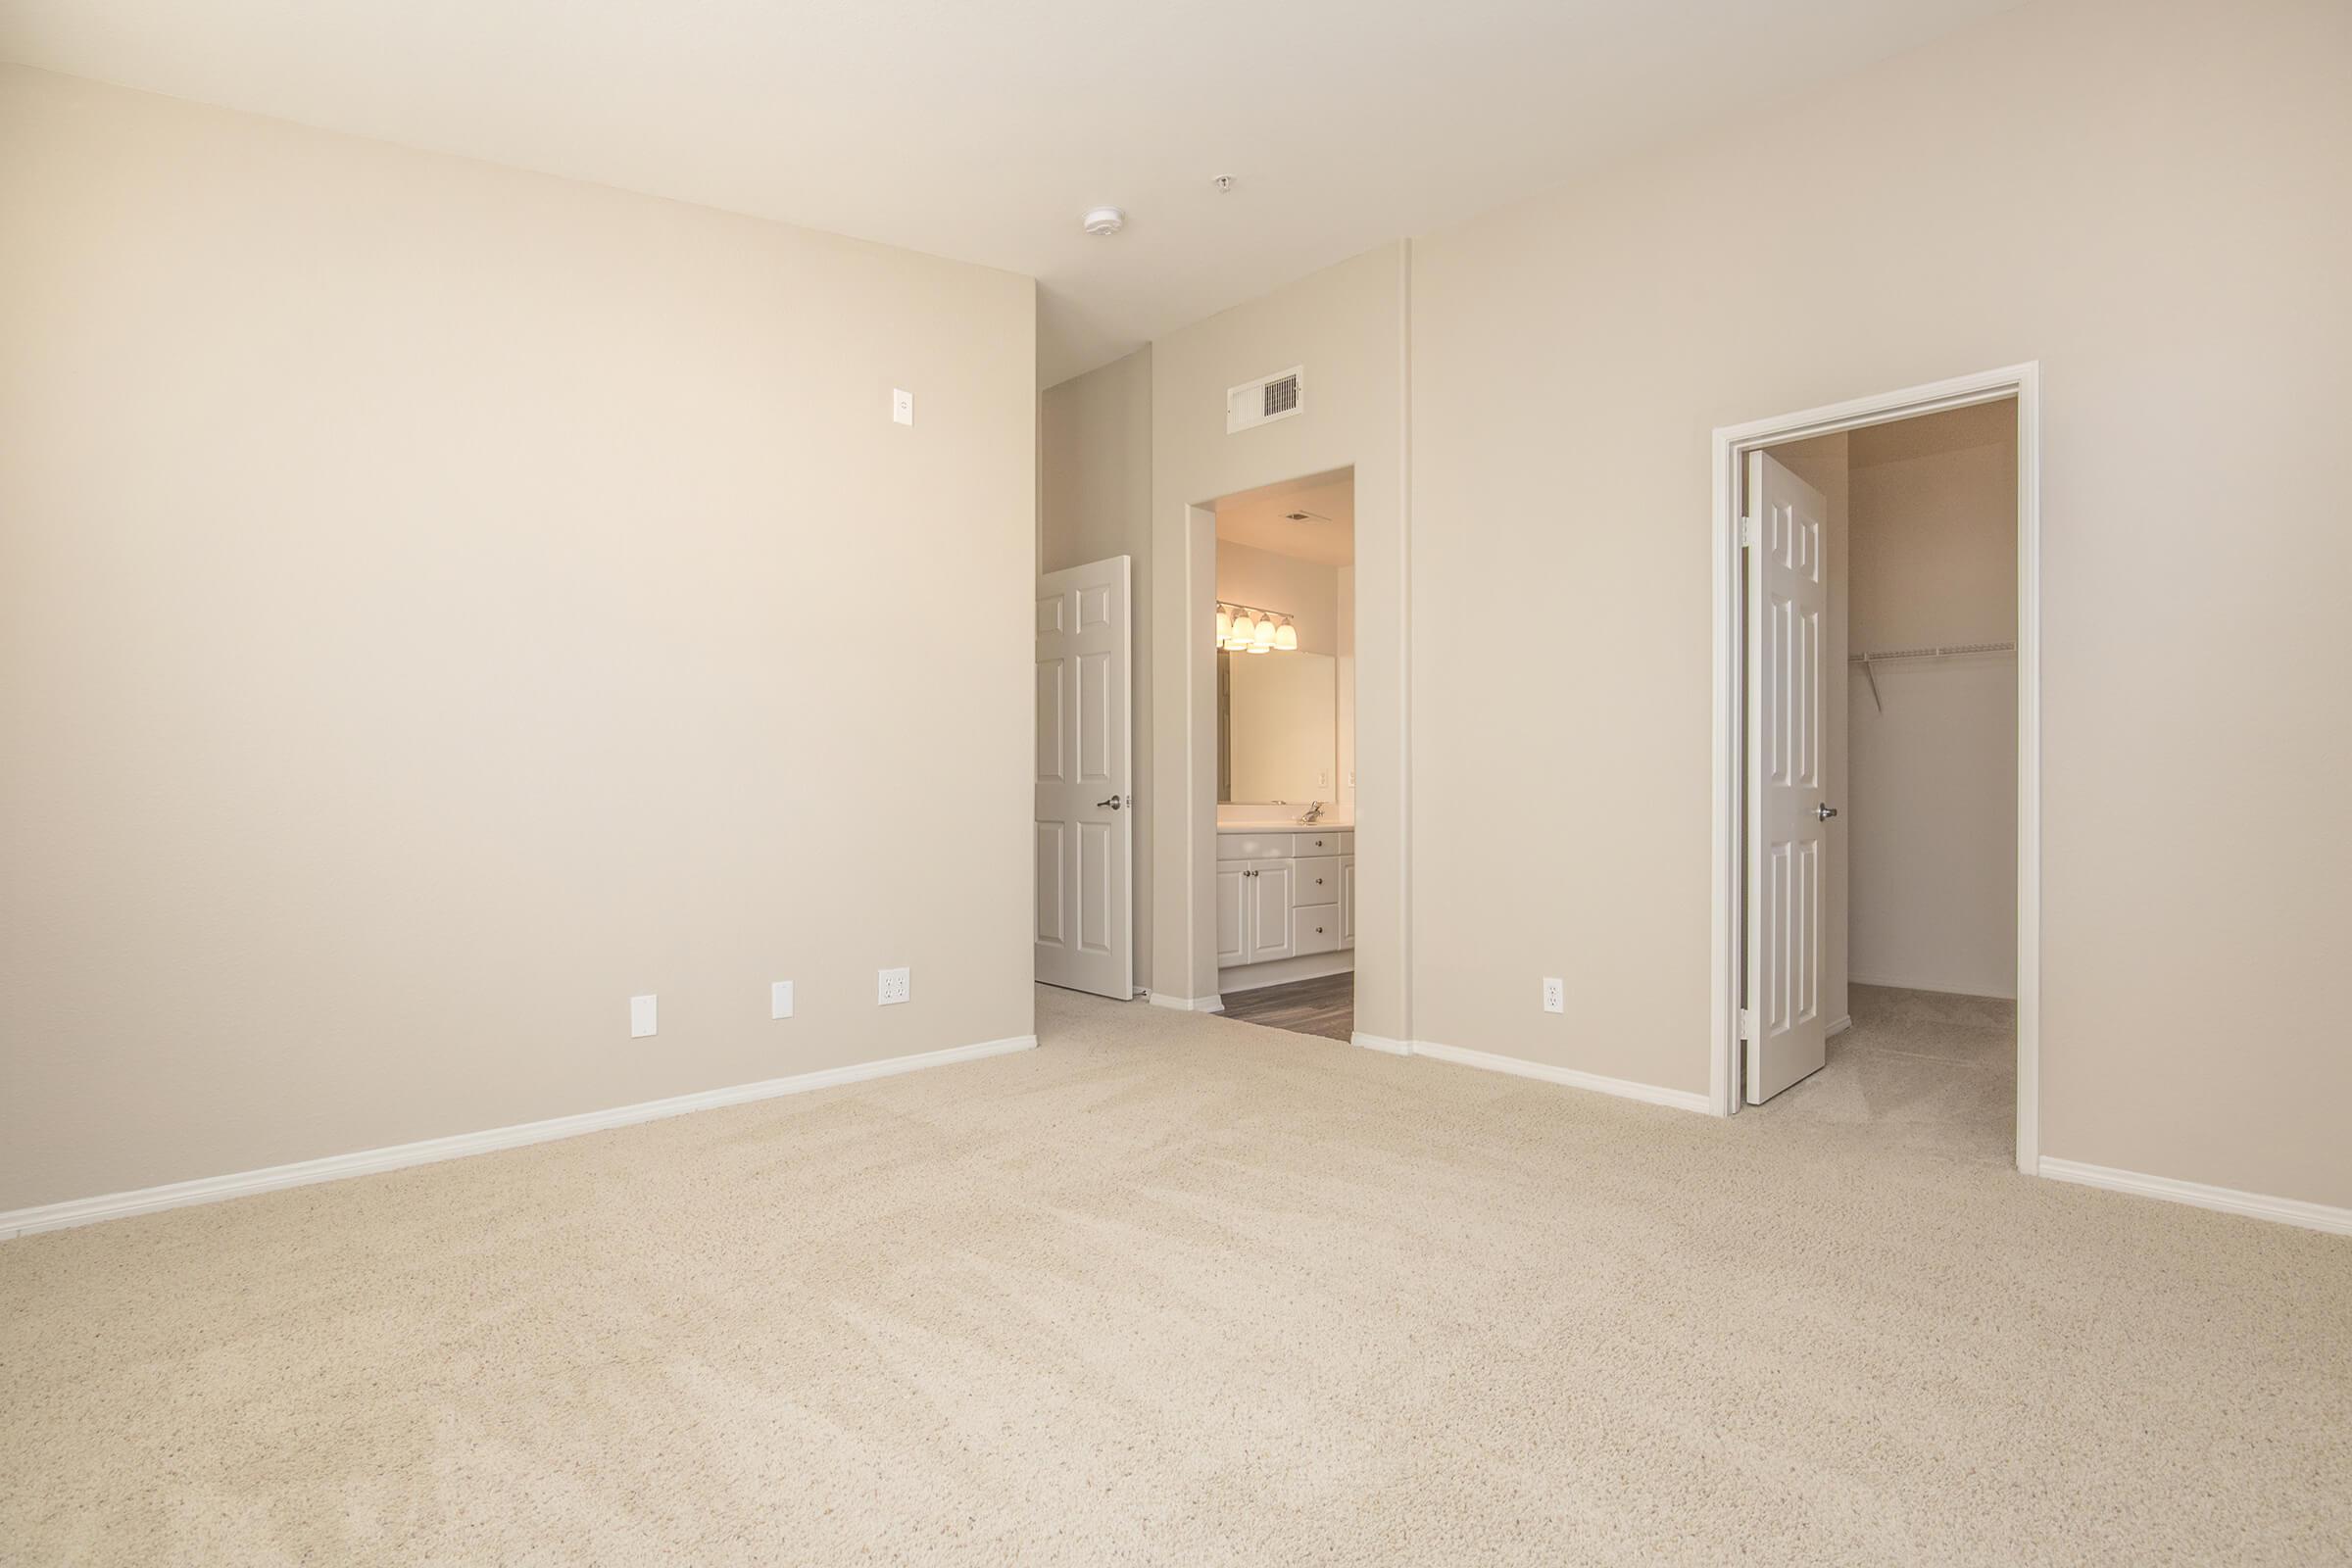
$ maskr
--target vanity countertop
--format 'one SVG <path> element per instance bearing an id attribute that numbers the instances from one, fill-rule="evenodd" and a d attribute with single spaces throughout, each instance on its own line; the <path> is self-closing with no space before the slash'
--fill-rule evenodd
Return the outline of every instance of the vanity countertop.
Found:
<path id="1" fill-rule="evenodd" d="M 1216 831 L 1221 834 L 1308 833 L 1323 831 L 1354 831 L 1354 824 L 1347 821 L 1334 821 L 1327 818 L 1308 823 L 1290 820 L 1244 824 L 1219 823 Z"/>

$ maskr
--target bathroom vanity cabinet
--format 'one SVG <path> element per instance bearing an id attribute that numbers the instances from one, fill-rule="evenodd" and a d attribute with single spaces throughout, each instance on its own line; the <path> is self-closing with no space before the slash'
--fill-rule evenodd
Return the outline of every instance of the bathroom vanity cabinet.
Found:
<path id="1" fill-rule="evenodd" d="M 1352 914 L 1353 832 L 1310 826 L 1220 828 L 1216 839 L 1215 916 L 1220 989 L 1247 989 L 1258 980 L 1247 972 L 1250 965 L 1348 952 L 1355 946 Z"/>

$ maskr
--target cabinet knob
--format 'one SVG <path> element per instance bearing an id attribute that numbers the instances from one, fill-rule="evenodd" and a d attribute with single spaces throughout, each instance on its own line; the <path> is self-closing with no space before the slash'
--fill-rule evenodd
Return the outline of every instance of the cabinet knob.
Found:
<path id="1" fill-rule="evenodd" d="M 1317 934 L 1324 934 L 1325 927 L 1316 927 Z"/>

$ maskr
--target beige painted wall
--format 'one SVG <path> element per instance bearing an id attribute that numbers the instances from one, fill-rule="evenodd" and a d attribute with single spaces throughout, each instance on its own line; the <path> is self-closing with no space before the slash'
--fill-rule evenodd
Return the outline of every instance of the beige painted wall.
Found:
<path id="1" fill-rule="evenodd" d="M 1355 714 L 1357 701 L 1355 640 L 1355 571 L 1352 565 L 1337 568 L 1338 612 L 1338 752 L 1341 770 L 1336 793 L 1328 815 L 1331 820 L 1349 824 L 1354 820 L 1356 757 Z"/>
<path id="2" fill-rule="evenodd" d="M 1033 563 L 1034 289 L 1020 276 L 11 68 L 0 80 L 0 1210 L 555 1116 L 1031 1031 L 1028 849 L 1028 578 Z M 913 1004 L 876 1011 L 874 969 L 911 964 Z M 660 993 L 661 1034 L 630 1041 L 626 998 Z M 795 978 L 800 1016 L 769 1022 L 767 987 Z M 914 427 L 889 421 L 893 386 L 917 394 Z"/>
<path id="3" fill-rule="evenodd" d="M 1849 1017 L 1849 964 L 1853 868 L 1852 828 L 1858 813 L 1853 809 L 1847 701 L 1851 562 L 1848 435 L 1843 431 L 1773 448 L 1771 453 L 1799 477 L 1821 491 L 1827 504 L 1825 546 L 1829 563 L 1829 612 L 1824 653 L 1826 677 L 1823 772 L 1828 802 L 1841 806 L 1840 815 L 1826 825 L 1822 996 L 1824 1016 L 1835 1026 Z"/>
<path id="4" fill-rule="evenodd" d="M 1140 806 L 1153 776 L 1152 474 L 1152 353 L 1149 346 L 1118 361 L 1047 389 L 1040 395 L 1039 570 L 1057 570 L 1119 555 L 1131 557 L 1133 773 Z M 1152 815 L 1147 807 L 1132 814 L 1135 985 L 1152 987 Z"/>
<path id="5" fill-rule="evenodd" d="M 1403 345 L 1407 246 L 1382 247 L 1156 341 L 1152 359 L 1153 703 L 1157 740 L 1149 808 L 1153 842 L 1153 990 L 1178 997 L 1200 999 L 1216 992 L 1211 886 L 1215 826 L 1214 672 L 1210 638 L 1194 632 L 1214 611 L 1217 543 L 1207 503 L 1242 490 L 1353 466 L 1355 471 L 1356 795 L 1357 925 L 1355 1028 L 1387 1039 L 1410 1038 L 1404 938 L 1404 450 Z M 1229 436 L 1224 427 L 1226 389 L 1297 364 L 1305 368 L 1302 413 Z"/>
<path id="6" fill-rule="evenodd" d="M 1412 245 L 1412 609 L 1420 625 L 1479 625 L 1482 637 L 1414 640 L 1416 1015 L 1419 1035 L 1697 1092 L 1709 1073 L 1709 432 L 1716 427 L 2030 359 L 2043 366 L 2042 1152 L 2062 1158 L 2340 1205 L 2352 1200 L 2339 1124 L 2352 1079 L 2332 979 L 2351 941 L 2351 694 L 2333 675 L 2352 559 L 2332 437 L 2352 416 L 2352 6 L 2274 0 L 2229 7 L 2169 1 L 2030 6 L 1792 102 L 1740 105 L 1736 124 Z M 1542 973 L 1579 975 L 1575 1011 L 1547 1035 L 1529 1029 Z M 1497 789 L 1543 802 L 1496 832 Z M 1836 166 L 1838 190 L 1772 175 Z M 1542 672 L 1538 683 L 1495 681 L 1495 668 Z"/>
<path id="7" fill-rule="evenodd" d="M 2010 998 L 2016 990 L 2017 665 L 2013 655 L 1881 663 L 1874 672 L 1880 701 L 1857 675 L 1844 710 L 1850 716 L 1851 968 L 1864 983 Z M 1877 651 L 2016 639 L 2016 404 L 2005 401 L 1855 433 L 1850 480 L 1852 620 L 1860 647 Z"/>

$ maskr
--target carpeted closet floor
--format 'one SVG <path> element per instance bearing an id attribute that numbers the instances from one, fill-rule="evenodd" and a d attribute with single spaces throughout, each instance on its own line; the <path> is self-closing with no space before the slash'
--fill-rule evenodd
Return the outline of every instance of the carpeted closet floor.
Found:
<path id="1" fill-rule="evenodd" d="M 1804 1122 L 1820 1137 L 1866 1140 L 1894 1157 L 1911 1152 L 2013 1166 L 2017 1142 L 2017 1050 L 2014 1003 L 2003 1000 L 1858 984 L 1848 987 L 1852 1026 L 1829 1038 L 1826 1067 L 1750 1112 L 1777 1125 Z"/>
<path id="2" fill-rule="evenodd" d="M 2352 1241 L 2021 1177 L 2002 1163 L 1827 1116 L 1705 1117 L 1221 1020 L 1045 992 L 1036 1052 L 429 1167 L 0 1244 L 0 1560 L 12 1563 L 800 1563 L 2326 1562 L 2352 1557 Z"/>

